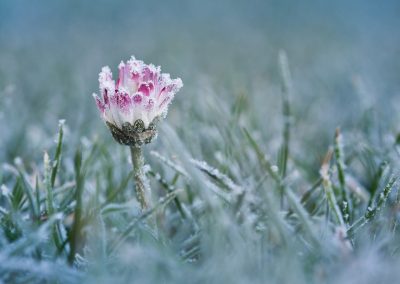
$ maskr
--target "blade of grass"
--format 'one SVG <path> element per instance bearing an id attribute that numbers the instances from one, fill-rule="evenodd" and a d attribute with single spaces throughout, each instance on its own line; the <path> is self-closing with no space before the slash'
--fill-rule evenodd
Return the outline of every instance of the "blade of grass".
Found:
<path id="1" fill-rule="evenodd" d="M 374 204 L 372 204 L 375 199 L 377 191 L 379 187 L 379 184 L 386 169 L 388 169 L 388 163 L 384 161 L 380 164 L 378 169 L 376 173 L 373 178 L 369 192 L 370 192 L 370 198 L 368 204 L 369 207 L 373 205 Z"/>
<path id="2" fill-rule="evenodd" d="M 354 236 L 357 231 L 372 220 L 373 220 L 376 215 L 385 205 L 390 193 L 392 190 L 398 179 L 397 177 L 391 177 L 389 181 L 379 196 L 377 203 L 377 204 L 374 208 L 370 207 L 368 207 L 365 213 L 362 217 L 357 220 L 348 228 L 347 233 L 350 238 Z"/>
<path id="3" fill-rule="evenodd" d="M 47 216 L 51 217 L 52 216 L 54 215 L 55 211 L 53 188 L 51 184 L 51 164 L 50 159 L 47 152 L 45 152 L 44 155 L 44 184 L 47 192 L 46 205 Z M 58 250 L 61 248 L 62 244 L 61 238 L 59 234 L 58 235 L 57 221 L 56 223 L 52 229 L 52 234 L 53 240 Z"/>
<path id="4" fill-rule="evenodd" d="M 168 184 L 168 182 L 164 179 L 158 174 L 157 174 L 151 170 L 150 170 L 146 172 L 148 174 L 157 180 L 168 193 L 175 191 L 175 187 L 172 185 Z M 180 201 L 178 197 L 175 197 L 174 200 L 175 206 L 177 207 L 178 211 L 183 219 L 187 218 L 186 217 L 186 216 L 185 212 L 184 212 Z"/>
<path id="5" fill-rule="evenodd" d="M 40 212 L 41 208 L 41 201 L 39 185 L 39 177 L 37 174 L 35 177 L 35 191 L 36 205 L 39 213 L 39 217 L 40 217 L 41 211 Z"/>
<path id="6" fill-rule="evenodd" d="M 226 175 L 222 173 L 216 168 L 210 166 L 204 161 L 200 161 L 193 159 L 190 161 L 199 169 L 203 172 L 204 172 L 212 178 L 218 181 L 231 191 L 235 193 L 239 194 L 243 191 L 242 187 L 241 187 L 233 182 L 231 178 Z"/>
<path id="7" fill-rule="evenodd" d="M 280 151 L 281 155 L 279 166 L 280 172 L 282 179 L 284 179 L 286 175 L 287 169 L 287 163 L 289 155 L 290 138 L 291 118 L 290 104 L 289 97 L 292 91 L 292 86 L 291 77 L 287 55 L 282 49 L 279 53 L 279 63 L 282 79 L 282 113 L 284 121 L 283 134 L 283 143 Z"/>
<path id="8" fill-rule="evenodd" d="M 74 215 L 74 220 L 71 231 L 69 235 L 70 251 L 68 257 L 68 261 L 71 266 L 74 263 L 79 244 L 79 240 L 81 232 L 82 202 L 82 195 L 84 179 L 84 176 L 82 172 L 82 151 L 78 148 L 75 154 L 74 161 L 75 178 L 76 184 L 75 195 L 75 199 L 76 203 Z"/>
<path id="9" fill-rule="evenodd" d="M 49 154 L 46 151 L 44 154 L 44 183 L 46 190 L 47 195 L 46 202 L 46 206 L 47 214 L 51 216 L 54 212 L 54 199 L 53 192 L 51 184 L 51 170 Z"/>
<path id="10" fill-rule="evenodd" d="M 293 210 L 299 217 L 303 224 L 305 230 L 308 234 L 315 245 L 319 244 L 319 242 L 315 231 L 312 226 L 311 219 L 308 213 L 304 208 L 300 202 L 297 197 L 288 186 L 284 185 L 284 184 L 280 176 L 273 170 L 270 162 L 268 161 L 258 145 L 247 130 L 243 129 L 246 136 L 257 155 L 260 166 L 266 170 L 277 184 L 278 186 L 282 186 L 283 192 L 287 198 L 290 205 Z"/>
<path id="11" fill-rule="evenodd" d="M 127 188 L 129 182 L 132 178 L 133 177 L 133 173 L 131 172 L 130 171 L 126 178 L 123 179 L 121 183 L 116 189 L 109 193 L 109 194 L 106 199 L 106 200 L 101 206 L 101 208 L 103 208 L 107 205 L 115 200 L 117 196 Z"/>
<path id="12" fill-rule="evenodd" d="M 21 180 L 23 185 L 22 186 L 28 199 L 31 212 L 31 215 L 35 221 L 39 220 L 40 214 L 39 210 L 37 207 L 37 203 L 35 202 L 34 191 L 30 184 L 26 179 L 26 178 L 22 172 L 20 171 L 19 170 L 20 178 Z"/>
<path id="13" fill-rule="evenodd" d="M 64 120 L 60 120 L 59 122 L 59 126 L 58 139 L 56 151 L 52 168 L 51 173 L 51 181 L 50 179 L 51 187 L 53 188 L 55 183 L 56 177 L 61 160 L 62 147 L 63 143 L 62 144 L 63 136 L 63 126 L 65 121 Z"/>
<path id="14" fill-rule="evenodd" d="M 12 191 L 12 193 L 10 197 L 11 204 L 14 211 L 18 211 L 18 210 L 22 209 L 26 201 L 26 200 L 23 188 L 21 184 L 22 183 L 20 177 L 18 176 Z"/>
<path id="15" fill-rule="evenodd" d="M 301 203 L 303 204 L 307 203 L 307 202 L 311 196 L 315 191 L 317 189 L 322 185 L 322 178 L 320 178 L 302 195 L 301 199 Z"/>
<path id="16" fill-rule="evenodd" d="M 153 207 L 145 211 L 136 219 L 129 224 L 128 224 L 126 228 L 117 238 L 110 246 L 108 251 L 110 256 L 125 240 L 136 226 L 154 214 L 159 208 L 164 206 L 166 205 L 174 199 L 181 191 L 180 189 L 174 191 L 167 194 L 167 195 L 160 199 L 158 203 Z"/>
<path id="17" fill-rule="evenodd" d="M 157 158 L 172 169 L 174 170 L 181 175 L 186 177 L 187 178 L 189 177 L 188 173 L 179 165 L 155 151 L 152 151 L 149 153 L 153 156 Z"/>
<path id="18" fill-rule="evenodd" d="M 339 128 L 337 128 L 335 132 L 334 145 L 334 152 L 337 170 L 338 170 L 338 176 L 340 188 L 342 203 L 343 201 L 343 206 L 341 207 L 343 216 L 348 216 L 344 219 L 349 221 L 349 211 L 352 211 L 352 203 L 348 191 L 346 187 L 346 181 L 344 157 L 343 144 L 343 138 Z"/>
<path id="19" fill-rule="evenodd" d="M 341 212 L 338 206 L 337 201 L 332 188 L 332 184 L 330 180 L 329 174 L 330 162 L 332 155 L 333 154 L 331 148 L 327 153 L 322 164 L 320 171 L 321 176 L 323 180 L 323 187 L 325 191 L 326 198 L 328 202 L 329 207 L 333 213 L 336 219 L 336 220 L 340 226 L 345 226 L 345 223 Z"/>
<path id="20" fill-rule="evenodd" d="M 20 238 L 16 241 L 8 245 L 1 250 L 2 254 L 7 256 L 16 255 L 23 251 L 28 247 L 32 247 L 36 246 L 41 242 L 46 240 L 49 232 L 53 226 L 55 222 L 59 221 L 62 217 L 61 213 L 52 215 L 46 222 L 41 225 L 34 231 Z"/>

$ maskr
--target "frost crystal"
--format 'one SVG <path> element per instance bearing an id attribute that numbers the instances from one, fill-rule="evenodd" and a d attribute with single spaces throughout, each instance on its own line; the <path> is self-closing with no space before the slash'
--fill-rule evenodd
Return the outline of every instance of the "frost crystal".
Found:
<path id="1" fill-rule="evenodd" d="M 115 82 L 112 77 L 112 72 L 108 66 L 103 67 L 99 75 L 100 96 L 93 94 L 103 119 L 109 127 L 114 137 L 119 143 L 130 145 L 132 133 L 141 133 L 150 128 L 153 129 L 157 120 L 166 116 L 169 104 L 175 95 L 183 85 L 181 78 L 171 79 L 169 74 L 165 73 L 161 73 L 161 67 L 157 67 L 152 64 L 148 65 L 132 56 L 125 64 L 122 60 L 118 67 L 119 71 L 118 80 Z M 142 142 L 147 143 L 145 140 L 154 136 L 153 133 L 143 137 Z"/>

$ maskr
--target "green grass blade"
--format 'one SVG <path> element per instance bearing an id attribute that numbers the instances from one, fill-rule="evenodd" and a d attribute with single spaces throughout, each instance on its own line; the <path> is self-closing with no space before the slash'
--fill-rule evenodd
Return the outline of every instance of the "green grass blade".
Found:
<path id="1" fill-rule="evenodd" d="M 50 217 L 54 212 L 54 202 L 53 189 L 51 185 L 51 164 L 49 156 L 47 152 L 45 152 L 44 155 L 44 183 L 46 190 L 47 195 L 46 202 L 46 207 L 47 213 Z"/>
<path id="2" fill-rule="evenodd" d="M 397 177 L 391 177 L 389 181 L 379 196 L 376 207 L 371 208 L 373 207 L 368 207 L 365 213 L 362 217 L 357 220 L 348 228 L 347 233 L 349 237 L 353 237 L 356 232 L 361 228 L 374 219 L 377 213 L 380 212 L 385 205 L 388 198 L 392 190 L 398 179 Z"/>
<path id="3" fill-rule="evenodd" d="M 30 184 L 26 179 L 26 178 L 22 172 L 20 171 L 19 170 L 20 178 L 21 182 L 22 180 L 22 186 L 28 199 L 31 212 L 31 214 L 34 220 L 38 220 L 40 216 L 39 208 L 37 207 L 37 203 L 34 196 L 34 191 Z"/>
<path id="4" fill-rule="evenodd" d="M 51 182 L 51 187 L 54 188 L 54 186 L 57 174 L 61 160 L 62 147 L 63 143 L 63 130 L 64 120 L 60 120 L 59 124 L 59 128 L 57 146 L 55 156 L 53 160 L 54 161 L 53 164 L 51 174 L 51 179 L 50 184 Z"/>
<path id="5" fill-rule="evenodd" d="M 84 177 L 81 171 L 82 161 L 82 151 L 78 148 L 75 154 L 74 160 L 75 178 L 76 184 L 75 195 L 74 199 L 76 203 L 74 214 L 74 220 L 71 231 L 69 235 L 70 253 L 69 251 L 68 260 L 69 264 L 71 265 L 75 262 L 75 257 L 79 247 L 81 234 L 82 216 L 82 197 Z"/>
<path id="6" fill-rule="evenodd" d="M 335 132 L 334 145 L 334 151 L 336 166 L 338 173 L 338 178 L 340 187 L 341 197 L 342 203 L 343 201 L 343 206 L 341 207 L 343 216 L 346 216 L 345 221 L 348 222 L 350 216 L 349 211 L 352 211 L 352 202 L 350 196 L 346 187 L 345 162 L 343 147 L 343 138 L 339 128 L 337 128 Z"/>
<path id="7" fill-rule="evenodd" d="M 267 160 L 265 156 L 256 142 L 252 137 L 248 131 L 244 128 L 244 132 L 250 143 L 250 144 L 256 153 L 261 167 L 264 168 L 278 185 L 278 186 L 282 186 L 283 194 L 287 197 L 289 205 L 293 210 L 299 217 L 302 222 L 306 232 L 307 232 L 311 239 L 314 244 L 318 244 L 319 242 L 315 231 L 311 222 L 311 219 L 307 211 L 305 210 L 297 196 L 295 195 L 289 187 L 284 185 L 280 177 L 273 169 L 271 163 Z"/>
<path id="8" fill-rule="evenodd" d="M 169 183 L 158 174 L 157 174 L 151 170 L 147 172 L 151 177 L 155 178 L 168 193 L 172 192 L 176 190 L 174 186 L 169 184 Z M 179 213 L 184 220 L 186 217 L 186 215 L 184 211 L 181 203 L 177 195 L 174 199 L 175 206 L 177 207 Z"/>
<path id="9" fill-rule="evenodd" d="M 287 171 L 287 164 L 289 155 L 291 119 L 291 114 L 289 97 L 292 91 L 292 84 L 290 71 L 287 56 L 284 51 L 280 51 L 279 56 L 279 64 L 281 73 L 282 81 L 282 113 L 284 121 L 283 134 L 282 133 L 283 142 L 280 151 L 280 157 L 278 166 L 280 170 L 281 177 L 284 179 L 286 175 Z"/>
<path id="10" fill-rule="evenodd" d="M 322 164 L 320 172 L 323 182 L 322 182 L 326 197 L 329 207 L 334 214 L 337 222 L 340 226 L 345 226 L 345 223 L 334 193 L 332 188 L 332 184 L 330 180 L 329 174 L 330 162 L 332 156 L 332 152 L 333 151 L 329 150 Z"/>
<path id="11" fill-rule="evenodd" d="M 111 255 L 124 241 L 129 235 L 136 226 L 154 214 L 159 208 L 164 206 L 166 205 L 173 200 L 179 194 L 181 190 L 176 190 L 174 191 L 167 194 L 167 195 L 160 199 L 158 203 L 153 207 L 149 209 L 144 212 L 136 219 L 129 224 L 126 228 L 110 246 L 108 251 Z"/>

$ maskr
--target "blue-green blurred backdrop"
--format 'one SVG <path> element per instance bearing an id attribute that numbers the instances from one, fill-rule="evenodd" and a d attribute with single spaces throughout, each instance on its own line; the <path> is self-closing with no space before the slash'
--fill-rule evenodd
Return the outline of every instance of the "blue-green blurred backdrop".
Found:
<path id="1" fill-rule="evenodd" d="M 144 61 L 159 65 L 174 77 L 179 76 L 184 80 L 185 86 L 171 111 L 171 123 L 180 122 L 178 110 L 189 110 L 196 107 L 196 99 L 209 96 L 203 89 L 206 80 L 215 94 L 229 105 L 241 91 L 251 100 L 259 102 L 252 109 L 267 126 L 279 112 L 276 107 L 280 98 L 275 94 L 280 82 L 276 56 L 281 48 L 287 51 L 293 75 L 295 91 L 292 99 L 296 118 L 306 128 L 312 124 L 321 137 L 338 125 L 350 125 L 363 109 L 373 106 L 380 109 L 390 124 L 396 125 L 400 103 L 398 97 L 400 88 L 400 1 L 324 1 L 320 0 L 300 1 L 261 0 L 257 1 L 183 1 L 113 1 L 109 0 L 89 1 L 44 1 L 0 0 L 0 125 L 2 135 L 0 157 L 9 159 L 34 147 L 47 147 L 45 141 L 55 131 L 58 119 L 65 117 L 76 138 L 106 131 L 97 115 L 91 94 L 97 91 L 97 76 L 102 65 L 110 65 L 114 71 L 118 63 L 133 54 Z"/>

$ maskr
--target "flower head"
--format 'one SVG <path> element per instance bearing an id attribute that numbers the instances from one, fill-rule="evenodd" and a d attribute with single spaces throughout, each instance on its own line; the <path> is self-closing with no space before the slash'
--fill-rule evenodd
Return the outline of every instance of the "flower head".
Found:
<path id="1" fill-rule="evenodd" d="M 153 139 L 156 134 L 155 128 L 157 121 L 165 117 L 167 113 L 168 107 L 174 96 L 183 85 L 180 78 L 175 79 L 171 79 L 169 74 L 165 73 L 161 73 L 161 67 L 157 67 L 152 64 L 148 65 L 132 56 L 125 64 L 122 60 L 118 67 L 119 71 L 118 80 L 115 82 L 112 77 L 112 72 L 108 66 L 103 67 L 99 74 L 100 96 L 93 94 L 103 119 L 111 131 L 114 137 L 119 143 L 132 146 L 138 146 L 145 143 L 149 143 Z"/>

